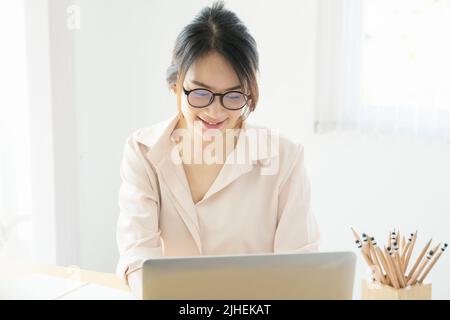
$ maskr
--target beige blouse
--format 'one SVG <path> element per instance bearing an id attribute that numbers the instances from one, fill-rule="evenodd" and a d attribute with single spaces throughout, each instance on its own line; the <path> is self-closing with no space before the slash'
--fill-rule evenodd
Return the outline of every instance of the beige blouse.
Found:
<path id="1" fill-rule="evenodd" d="M 119 204 L 120 212 L 117 225 L 117 242 L 120 256 L 116 271 L 125 281 L 127 275 L 140 267 L 146 259 L 163 256 L 230 255 L 261 253 L 296 252 L 309 252 L 318 250 L 319 230 L 310 206 L 310 186 L 305 168 L 303 147 L 263 127 L 250 124 L 246 119 L 240 131 L 235 149 L 228 156 L 222 169 L 202 200 L 194 204 L 183 166 L 177 153 L 172 133 L 180 117 L 176 115 L 165 121 L 133 132 L 126 141 L 120 171 L 122 182 L 119 192 Z"/>

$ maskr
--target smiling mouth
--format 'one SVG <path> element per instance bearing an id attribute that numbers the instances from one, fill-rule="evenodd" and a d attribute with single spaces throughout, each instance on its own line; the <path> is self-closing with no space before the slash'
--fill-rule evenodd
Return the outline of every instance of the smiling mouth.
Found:
<path id="1" fill-rule="evenodd" d="M 221 121 L 208 121 L 203 119 L 199 117 L 197 118 L 201 120 L 201 121 L 207 125 L 212 126 L 218 126 L 222 124 L 226 119 Z"/>

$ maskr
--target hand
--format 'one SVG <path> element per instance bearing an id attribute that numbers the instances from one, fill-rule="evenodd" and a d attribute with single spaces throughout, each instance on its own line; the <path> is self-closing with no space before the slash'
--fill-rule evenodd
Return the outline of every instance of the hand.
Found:
<path id="1" fill-rule="evenodd" d="M 142 269 L 139 269 L 134 271 L 127 276 L 128 284 L 130 288 L 133 295 L 138 299 L 143 299 L 143 289 L 142 282 L 143 284 L 142 273 Z"/>

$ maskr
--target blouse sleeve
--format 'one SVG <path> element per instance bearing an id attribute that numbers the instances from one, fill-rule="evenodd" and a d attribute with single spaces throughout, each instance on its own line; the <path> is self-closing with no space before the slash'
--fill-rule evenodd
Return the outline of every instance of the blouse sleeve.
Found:
<path id="1" fill-rule="evenodd" d="M 119 191 L 118 198 L 118 202 L 120 211 L 116 231 L 116 237 L 119 253 L 119 260 L 116 268 L 116 272 L 127 284 L 127 275 L 132 272 L 142 267 L 142 263 L 147 259 L 153 257 L 162 256 L 163 252 L 160 238 L 158 206 L 159 197 L 157 189 L 153 182 L 156 181 L 154 173 L 146 170 L 144 164 L 145 159 L 140 151 L 140 145 L 131 135 L 127 140 L 124 147 L 123 157 L 120 168 L 120 174 L 122 181 Z"/>
<path id="2" fill-rule="evenodd" d="M 320 234 L 318 225 L 312 211 L 310 201 L 310 183 L 305 169 L 303 146 L 297 145 L 296 153 L 293 161 L 284 180 L 280 185 L 278 199 L 278 221 L 274 243 L 274 252 L 287 252 L 292 253 L 309 252 L 313 252 L 319 249 Z"/>

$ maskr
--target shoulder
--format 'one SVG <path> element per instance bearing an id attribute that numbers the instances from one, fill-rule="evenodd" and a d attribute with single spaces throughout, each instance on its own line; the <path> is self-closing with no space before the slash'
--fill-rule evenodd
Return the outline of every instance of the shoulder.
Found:
<path id="1" fill-rule="evenodd" d="M 157 143 L 169 130 L 174 128 L 172 128 L 176 123 L 177 118 L 173 117 L 154 124 L 150 126 L 137 129 L 130 134 L 129 139 L 134 140 L 147 146 L 151 147 Z"/>
<path id="2" fill-rule="evenodd" d="M 170 134 L 176 124 L 178 120 L 178 115 L 175 115 L 167 119 L 156 123 L 147 127 L 142 127 L 135 130 L 129 134 L 126 140 L 127 144 L 136 146 L 139 144 L 145 145 L 148 148 L 152 148 L 162 140 L 169 139 Z"/>
<path id="3" fill-rule="evenodd" d="M 279 160 L 280 184 L 282 184 L 293 175 L 292 174 L 298 170 L 303 170 L 304 162 L 304 148 L 302 144 L 282 134 L 278 134 L 279 144 Z"/>

